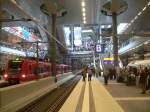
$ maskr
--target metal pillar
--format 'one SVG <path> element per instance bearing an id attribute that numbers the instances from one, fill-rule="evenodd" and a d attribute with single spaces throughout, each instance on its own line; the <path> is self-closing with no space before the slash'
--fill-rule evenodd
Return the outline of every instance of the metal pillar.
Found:
<path id="1" fill-rule="evenodd" d="M 95 52 L 93 48 L 93 60 L 94 68 L 96 68 L 95 56 Z"/>
<path id="2" fill-rule="evenodd" d="M 37 65 L 39 62 L 39 52 L 38 54 L 39 50 L 39 45 L 37 40 L 36 45 L 36 54 L 37 58 L 36 56 Z"/>
<path id="3" fill-rule="evenodd" d="M 113 38 L 112 36 L 113 40 L 113 52 L 114 62 L 114 66 L 117 67 L 118 65 L 118 43 L 117 30 L 117 14 L 116 13 L 112 13 L 112 25 L 113 23 L 112 27 L 113 33 Z"/>
<path id="4" fill-rule="evenodd" d="M 56 73 L 56 41 L 53 39 L 51 39 L 51 59 L 52 67 L 51 68 L 52 74 L 55 78 L 55 82 L 57 82 Z M 52 14 L 52 34 L 54 37 L 55 39 L 56 37 L 56 17 L 57 15 L 56 14 Z"/>
<path id="5" fill-rule="evenodd" d="M 74 51 L 74 26 L 71 26 L 71 41 L 72 51 Z"/>
<path id="6" fill-rule="evenodd" d="M 0 0 L 0 18 L 2 18 L 2 0 Z M 2 40 L 2 28 L 1 30 L 2 26 L 2 22 L 0 22 L 0 40 Z"/>

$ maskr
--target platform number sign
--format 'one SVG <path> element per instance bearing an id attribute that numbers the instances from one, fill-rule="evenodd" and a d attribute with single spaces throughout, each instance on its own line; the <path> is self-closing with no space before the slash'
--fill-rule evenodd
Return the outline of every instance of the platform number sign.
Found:
<path id="1" fill-rule="evenodd" d="M 102 50 L 101 46 L 102 45 L 98 44 L 96 46 L 96 52 L 100 53 Z"/>

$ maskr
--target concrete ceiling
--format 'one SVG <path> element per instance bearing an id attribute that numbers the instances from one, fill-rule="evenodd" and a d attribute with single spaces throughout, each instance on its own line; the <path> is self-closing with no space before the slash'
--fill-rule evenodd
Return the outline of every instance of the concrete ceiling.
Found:
<path id="1" fill-rule="evenodd" d="M 10 15 L 16 15 L 17 18 L 29 18 L 29 15 L 38 19 L 45 22 L 47 18 L 45 14 L 44 14 L 40 11 L 40 7 L 43 3 L 44 0 L 16 0 L 19 5 L 25 10 L 23 11 L 28 13 L 28 15 L 19 10 L 10 0 L 5 0 L 7 1 L 4 6 Z M 58 21 L 57 21 L 59 25 L 78 24 L 82 24 L 83 26 L 82 19 L 81 2 L 82 0 L 56 0 L 64 6 L 67 11 L 67 15 L 66 15 L 63 17 L 58 18 Z M 102 6 L 108 1 L 106 0 L 84 0 L 86 2 L 86 6 L 87 24 L 112 24 L 112 22 L 111 17 L 102 15 L 100 9 L 101 11 Z M 125 12 L 118 16 L 118 24 L 121 23 L 129 23 L 138 13 L 138 12 L 142 10 L 145 5 L 150 1 L 148 0 L 126 0 L 127 4 L 128 4 L 128 8 Z M 149 8 L 140 16 L 141 17 L 137 19 L 135 23 L 128 28 L 126 32 L 128 33 L 133 32 L 146 31 L 144 30 L 149 31 L 150 29 L 149 25 L 150 23 L 149 18 L 150 20 L 150 12 L 149 14 L 150 8 Z M 17 25 L 18 23 L 12 22 L 14 23 L 5 23 L 5 25 Z M 30 25 L 29 24 L 21 22 L 21 23 L 18 24 L 28 25 Z"/>

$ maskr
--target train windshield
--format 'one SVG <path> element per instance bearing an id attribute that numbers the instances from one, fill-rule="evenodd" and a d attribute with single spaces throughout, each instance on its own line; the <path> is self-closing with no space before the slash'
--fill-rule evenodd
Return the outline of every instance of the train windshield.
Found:
<path id="1" fill-rule="evenodd" d="M 21 71 L 22 61 L 17 61 L 11 60 L 13 61 L 9 61 L 9 72 L 13 73 L 17 73 Z"/>

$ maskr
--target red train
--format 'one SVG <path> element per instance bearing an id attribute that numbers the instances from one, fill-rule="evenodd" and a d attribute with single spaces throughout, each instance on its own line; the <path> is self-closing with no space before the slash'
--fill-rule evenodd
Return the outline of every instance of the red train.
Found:
<path id="1" fill-rule="evenodd" d="M 41 62 L 37 63 L 36 60 L 24 59 L 18 59 L 18 58 L 14 60 L 9 60 L 5 68 L 5 70 L 4 79 L 10 83 L 19 83 L 23 81 L 27 81 L 41 78 L 50 76 L 51 74 L 51 64 L 47 62 Z M 62 64 L 58 64 L 57 66 L 56 64 L 56 70 L 57 74 L 65 73 L 70 72 L 70 66 Z"/>

